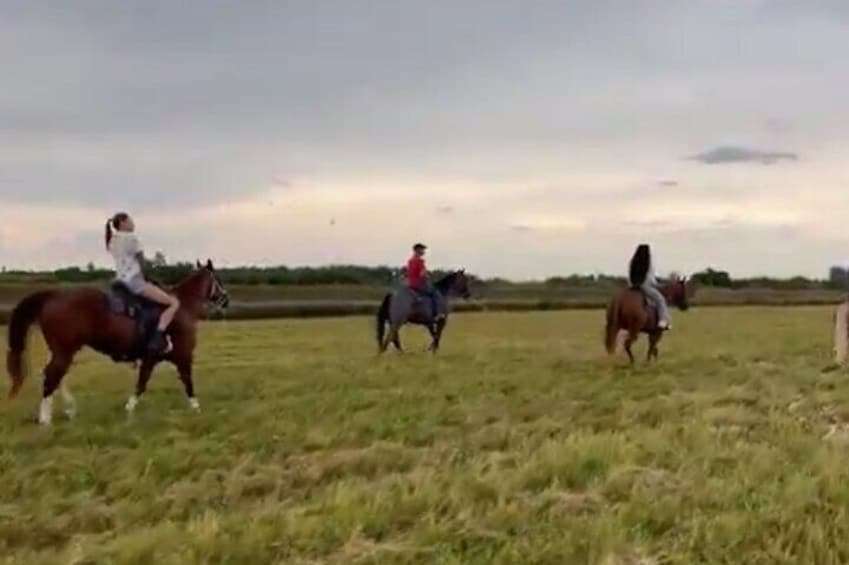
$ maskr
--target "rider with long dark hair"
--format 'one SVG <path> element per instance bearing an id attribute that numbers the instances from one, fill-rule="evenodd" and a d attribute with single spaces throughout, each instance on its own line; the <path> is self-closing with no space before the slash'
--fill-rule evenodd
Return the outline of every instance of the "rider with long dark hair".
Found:
<path id="1" fill-rule="evenodd" d="M 652 304 L 656 307 L 658 314 L 658 329 L 671 329 L 669 309 L 666 300 L 661 292 L 656 278 L 649 245 L 641 243 L 637 248 L 629 266 L 629 279 L 632 287 L 641 289 Z"/>
<path id="2" fill-rule="evenodd" d="M 116 280 L 122 283 L 131 293 L 140 296 L 165 307 L 160 317 L 157 331 L 152 337 L 149 348 L 152 353 L 167 354 L 172 348 L 172 344 L 166 332 L 180 306 L 178 299 L 145 279 L 142 268 L 144 261 L 143 249 L 135 233 L 135 226 L 133 220 L 127 213 L 119 212 L 106 222 L 105 233 L 106 248 L 115 260 Z"/>

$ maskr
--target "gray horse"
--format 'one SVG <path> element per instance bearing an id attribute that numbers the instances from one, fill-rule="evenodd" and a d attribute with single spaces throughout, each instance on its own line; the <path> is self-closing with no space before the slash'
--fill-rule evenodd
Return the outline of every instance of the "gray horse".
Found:
<path id="1" fill-rule="evenodd" d="M 380 353 L 384 352 L 392 342 L 399 351 L 402 351 L 399 334 L 400 328 L 406 323 L 422 325 L 428 328 L 432 338 L 432 342 L 429 349 L 434 353 L 438 352 L 441 336 L 447 322 L 447 312 L 437 319 L 429 297 L 420 297 L 409 288 L 403 287 L 385 296 L 377 314 L 377 339 Z M 463 269 L 448 274 L 434 284 L 434 291 L 444 299 L 457 296 L 467 299 L 471 296 L 469 287 L 470 280 Z M 385 331 L 388 323 L 389 331 Z"/>

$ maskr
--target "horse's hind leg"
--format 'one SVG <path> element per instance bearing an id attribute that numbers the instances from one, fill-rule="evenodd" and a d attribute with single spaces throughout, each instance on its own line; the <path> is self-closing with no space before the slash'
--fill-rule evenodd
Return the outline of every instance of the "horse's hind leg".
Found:
<path id="1" fill-rule="evenodd" d="M 45 368 L 43 372 L 44 379 L 43 388 L 43 395 L 40 406 L 38 420 L 41 425 L 50 425 L 52 422 L 53 394 L 60 385 L 63 378 L 69 369 L 73 359 L 73 355 L 53 353 L 51 360 Z"/>
<path id="2" fill-rule="evenodd" d="M 125 406 L 126 412 L 133 413 L 142 395 L 146 392 L 146 388 L 157 361 L 147 358 L 141 363 L 139 370 L 135 393 L 129 398 Z"/>
<path id="3" fill-rule="evenodd" d="M 649 346 L 647 354 L 647 362 L 651 362 L 652 359 L 657 360 L 659 352 L 658 349 L 658 343 L 662 337 L 662 333 L 654 332 L 649 334 Z"/>
<path id="4" fill-rule="evenodd" d="M 403 350 L 400 339 L 400 332 L 396 332 L 393 338 L 392 342 L 397 351 L 403 353 Z"/>
<path id="5" fill-rule="evenodd" d="M 68 385 L 63 381 L 60 386 L 60 390 L 65 408 L 65 414 L 70 419 L 74 419 L 77 413 L 77 404 L 75 399 L 71 393 Z"/>
<path id="6" fill-rule="evenodd" d="M 632 350 L 632 346 L 634 342 L 638 339 L 638 335 L 633 333 L 629 332 L 625 340 L 624 344 L 624 348 L 629 358 L 630 363 L 632 366 L 635 362 Z"/>
<path id="7" fill-rule="evenodd" d="M 381 353 L 385 352 L 388 348 L 389 344 L 394 342 L 398 337 L 399 328 L 390 323 L 389 330 L 384 338 L 383 343 L 381 343 L 380 352 Z"/>

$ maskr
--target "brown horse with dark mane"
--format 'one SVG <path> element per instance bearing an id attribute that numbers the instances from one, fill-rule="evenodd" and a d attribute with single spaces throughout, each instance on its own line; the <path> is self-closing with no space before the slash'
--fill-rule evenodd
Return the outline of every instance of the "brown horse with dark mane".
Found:
<path id="1" fill-rule="evenodd" d="M 648 302 L 640 287 L 632 286 L 618 293 L 608 305 L 606 319 L 605 342 L 608 353 L 613 354 L 616 348 L 618 335 L 622 329 L 628 333 L 624 343 L 624 348 L 632 365 L 634 361 L 632 346 L 637 340 L 640 333 L 646 333 L 649 338 L 647 361 L 658 358 L 658 345 L 665 331 L 658 327 L 658 310 Z M 667 303 L 684 311 L 689 310 L 689 298 L 694 288 L 686 277 L 671 277 L 661 286 L 660 291 Z"/>
<path id="2" fill-rule="evenodd" d="M 149 333 L 154 330 L 162 307 L 132 296 L 124 290 L 114 287 L 108 292 L 94 288 L 40 291 L 27 296 L 16 306 L 11 315 L 8 334 L 7 369 L 12 381 L 10 397 L 17 396 L 25 378 L 24 355 L 29 327 L 38 323 L 52 357 L 43 372 L 43 395 L 39 412 L 39 422 L 46 425 L 52 422 L 52 396 L 57 389 L 61 390 L 67 413 L 72 418 L 76 412 L 76 404 L 67 387 L 62 382 L 77 353 L 86 346 L 111 357 L 115 362 L 139 362 L 139 373 L 135 392 L 126 403 L 127 411 L 133 411 L 144 392 L 153 370 L 159 362 L 168 361 L 175 365 L 192 409 L 199 409 L 192 378 L 193 355 L 196 344 L 196 326 L 208 303 L 224 309 L 229 303 L 228 296 L 215 272 L 212 262 L 208 261 L 205 265 L 197 264 L 197 269 L 174 288 L 173 292 L 180 302 L 180 310 L 168 329 L 174 348 L 165 355 L 150 354 L 147 347 Z"/>
<path id="3" fill-rule="evenodd" d="M 658 358 L 658 344 L 664 332 L 670 328 L 669 306 L 676 306 L 683 311 L 688 309 L 692 285 L 687 282 L 686 278 L 674 277 L 661 286 L 655 277 L 650 247 L 647 243 L 638 245 L 629 265 L 629 287 L 613 298 L 607 309 L 605 343 L 608 353 L 614 353 L 620 330 L 628 331 L 624 346 L 632 366 L 634 361 L 631 347 L 641 333 L 647 333 L 649 337 L 647 361 Z"/>

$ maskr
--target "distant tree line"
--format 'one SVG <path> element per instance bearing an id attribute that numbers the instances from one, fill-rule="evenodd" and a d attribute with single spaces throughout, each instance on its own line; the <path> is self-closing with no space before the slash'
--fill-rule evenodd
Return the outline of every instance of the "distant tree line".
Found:
<path id="1" fill-rule="evenodd" d="M 721 288 L 739 289 L 744 288 L 766 288 L 778 290 L 805 290 L 828 289 L 840 290 L 849 289 L 849 275 L 844 267 L 832 267 L 829 272 L 829 277 L 825 279 L 814 279 L 798 276 L 787 278 L 758 277 L 742 278 L 732 278 L 729 272 L 710 268 L 692 275 L 693 279 L 702 285 Z"/>
<path id="2" fill-rule="evenodd" d="M 403 273 L 402 269 L 385 266 L 333 265 L 317 267 L 290 267 L 282 266 L 220 268 L 218 273 L 224 283 L 234 285 L 330 285 L 334 284 L 380 286 L 387 286 L 397 283 Z M 702 286 L 733 289 L 752 288 L 764 288 L 780 290 L 843 289 L 849 290 L 849 268 L 833 266 L 826 279 L 811 279 L 800 276 L 782 279 L 769 277 L 733 278 L 728 271 L 711 268 L 692 274 L 692 279 Z M 0 282 L 83 283 L 101 283 L 112 279 L 113 271 L 90 264 L 85 267 L 65 267 L 50 271 L 14 271 L 3 268 L 0 274 Z M 169 263 L 161 253 L 157 253 L 145 266 L 146 276 L 165 285 L 175 284 L 190 274 L 194 268 L 193 264 L 185 262 Z M 626 278 L 600 274 L 574 275 L 551 277 L 541 282 L 548 287 L 609 287 L 627 284 Z M 476 282 L 502 286 L 519 284 L 502 278 L 481 279 L 472 275 Z M 442 277 L 447 272 L 435 270 L 434 277 Z"/>
<path id="3" fill-rule="evenodd" d="M 402 275 L 402 269 L 385 266 L 372 267 L 353 265 L 333 265 L 317 267 L 290 267 L 282 266 L 219 268 L 216 271 L 224 284 L 239 285 L 324 285 L 337 284 L 383 286 L 390 285 L 397 281 Z M 65 267 L 50 271 L 12 271 L 4 269 L 0 275 L 0 282 L 85 283 L 98 283 L 110 280 L 114 274 L 112 270 L 100 268 L 90 264 L 85 267 Z M 192 263 L 184 262 L 168 263 L 162 254 L 158 253 L 143 267 L 148 278 L 165 285 L 173 285 L 191 274 L 195 267 Z M 435 270 L 432 275 L 437 279 L 447 274 L 447 271 Z"/>

